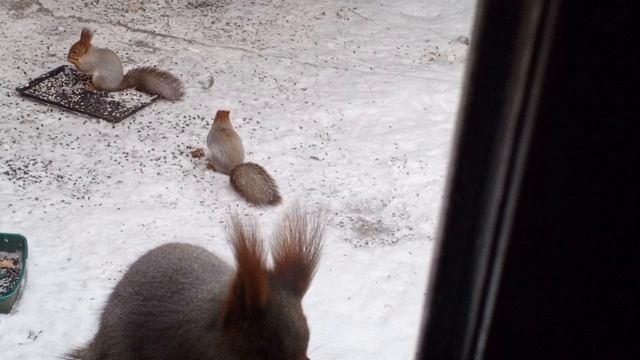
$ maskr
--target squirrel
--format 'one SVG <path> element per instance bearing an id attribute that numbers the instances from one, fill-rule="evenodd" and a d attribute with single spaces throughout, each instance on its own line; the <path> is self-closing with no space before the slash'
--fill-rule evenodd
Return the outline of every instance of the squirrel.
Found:
<path id="1" fill-rule="evenodd" d="M 151 250 L 134 262 L 113 290 L 101 315 L 97 333 L 88 344 L 65 355 L 67 360 L 122 360 L 139 359 L 174 360 L 308 360 L 307 353 L 309 330 L 301 302 L 316 272 L 323 243 L 324 216 L 305 215 L 297 205 L 286 215 L 275 233 L 271 248 L 273 266 L 267 266 L 266 250 L 254 221 L 241 222 L 237 215 L 231 218 L 229 239 L 235 256 L 235 269 L 213 253 L 201 247 L 185 243 L 168 243 Z"/>
<path id="2" fill-rule="evenodd" d="M 207 137 L 207 146 L 209 150 L 209 160 L 214 170 L 229 175 L 232 187 L 249 202 L 255 205 L 277 205 L 282 201 L 277 185 L 273 179 L 262 166 L 251 162 L 244 163 L 244 149 L 241 139 L 232 126 L 229 116 L 229 111 L 219 110 L 216 114 L 212 125 Z"/>
<path id="3" fill-rule="evenodd" d="M 180 80 L 168 72 L 151 67 L 140 67 L 123 74 L 122 64 L 117 54 L 110 50 L 92 46 L 91 41 L 94 35 L 90 29 L 82 28 L 80 40 L 72 45 L 68 53 L 68 61 L 74 65 L 78 70 L 92 78 L 92 83 L 87 89 L 93 91 L 97 90 L 114 91 L 133 88 L 152 95 L 158 95 L 163 98 L 174 101 L 182 98 L 184 94 L 183 86 Z"/>

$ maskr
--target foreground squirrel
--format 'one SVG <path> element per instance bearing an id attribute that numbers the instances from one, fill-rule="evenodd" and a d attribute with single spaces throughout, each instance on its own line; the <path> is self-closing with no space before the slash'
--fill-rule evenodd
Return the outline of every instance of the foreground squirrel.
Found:
<path id="1" fill-rule="evenodd" d="M 315 273 L 321 252 L 324 223 L 319 217 L 308 217 L 295 206 L 277 230 L 271 251 L 273 260 L 272 268 L 267 267 L 266 252 L 254 223 L 242 224 L 237 217 L 232 218 L 230 239 L 234 252 L 236 264 L 235 269 L 204 248 L 184 243 L 170 243 L 149 251 L 134 263 L 115 287 L 101 316 L 98 332 L 88 345 L 67 355 L 66 359 L 83 360 L 136 360 L 140 359 L 171 360 L 308 360 L 307 353 L 309 330 L 301 303 Z"/>
<path id="2" fill-rule="evenodd" d="M 88 90 L 97 90 L 114 91 L 132 88 L 153 95 L 158 95 L 163 98 L 174 101 L 182 98 L 184 93 L 182 84 L 178 78 L 168 72 L 149 67 L 140 67 L 123 74 L 122 64 L 119 58 L 113 51 L 92 46 L 91 42 L 93 34 L 89 29 L 84 28 L 81 33 L 81 39 L 70 48 L 68 55 L 68 61 L 84 74 L 91 76 L 93 85 Z"/>
<path id="3" fill-rule="evenodd" d="M 256 205 L 277 205 L 282 201 L 276 183 L 263 167 L 254 163 L 244 163 L 244 149 L 241 139 L 232 126 L 229 116 L 229 111 L 219 110 L 216 114 L 214 121 L 207 137 L 207 144 L 209 151 L 209 160 L 216 171 L 230 175 L 230 181 L 234 189 L 250 202 Z"/>

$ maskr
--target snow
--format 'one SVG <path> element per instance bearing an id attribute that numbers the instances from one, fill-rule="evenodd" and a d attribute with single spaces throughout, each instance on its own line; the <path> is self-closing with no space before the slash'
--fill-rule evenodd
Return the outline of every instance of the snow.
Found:
<path id="1" fill-rule="evenodd" d="M 372 0 L 316 1 L 232 0 L 96 0 L 84 3 L 70 0 L 7 0 L 0 2 L 0 66 L 0 232 L 22 233 L 29 239 L 28 281 L 22 298 L 9 315 L 0 315 L 0 352 L 2 359 L 41 359 L 59 356 L 92 338 L 105 299 L 128 265 L 149 249 L 166 242 L 178 241 L 199 244 L 232 261 L 224 235 L 225 221 L 232 212 L 255 217 L 267 235 L 291 203 L 299 199 L 311 207 L 324 207 L 330 216 L 321 266 L 303 302 L 311 329 L 309 357 L 325 359 L 411 359 L 416 345 L 429 265 L 442 196 L 474 5 L 472 1 Z M 21 98 L 13 89 L 65 62 L 67 50 L 77 39 L 83 25 L 96 30 L 94 44 L 116 51 L 127 68 L 151 64 L 174 73 L 186 83 L 186 99 L 176 103 L 159 101 L 116 125 Z M 204 160 L 190 157 L 190 149 L 203 146 L 213 117 L 217 109 L 227 109 L 246 149 L 246 160 L 262 164 L 278 182 L 285 203 L 275 208 L 256 208 L 243 201 L 230 187 L 227 176 L 208 171 Z"/>

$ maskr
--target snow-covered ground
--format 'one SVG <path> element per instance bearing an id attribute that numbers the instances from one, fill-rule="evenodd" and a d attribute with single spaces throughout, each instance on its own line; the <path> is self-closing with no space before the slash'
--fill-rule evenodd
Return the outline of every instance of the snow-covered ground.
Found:
<path id="1" fill-rule="evenodd" d="M 470 0 L 346 0 L 342 1 L 274 0 L 1 0 L 0 11 L 0 232 L 22 233 L 30 240 L 29 276 L 23 297 L 10 315 L 0 315 L 0 359 L 50 359 L 92 338 L 104 300 L 129 264 L 150 248 L 171 241 L 192 242 L 206 247 L 232 260 L 224 235 L 224 221 L 232 211 L 256 217 L 267 234 L 290 203 L 300 199 L 311 206 L 323 205 L 330 217 L 321 267 L 304 302 L 311 329 L 310 357 L 316 359 L 409 359 L 413 356 L 459 96 L 474 2 Z M 177 103 L 161 101 L 116 125 L 22 99 L 13 89 L 65 62 L 67 51 L 85 25 L 97 30 L 93 44 L 117 51 L 128 69 L 140 65 L 156 65 L 177 74 L 186 84 L 187 98 Z M 228 109 L 245 146 L 248 160 L 262 164 L 276 178 L 285 202 L 274 208 L 254 208 L 232 191 L 226 176 L 208 171 L 203 160 L 190 157 L 189 149 L 203 146 L 214 114 L 217 109 Z"/>

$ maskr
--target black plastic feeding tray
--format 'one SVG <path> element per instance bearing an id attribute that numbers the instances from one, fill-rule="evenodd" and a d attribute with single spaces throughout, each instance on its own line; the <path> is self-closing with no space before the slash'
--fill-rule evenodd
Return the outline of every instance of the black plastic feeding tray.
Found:
<path id="1" fill-rule="evenodd" d="M 62 65 L 32 80 L 25 86 L 16 89 L 21 95 L 69 110 L 99 118 L 115 123 L 119 122 L 157 100 L 159 96 L 153 96 L 130 89 L 115 92 L 95 91 L 90 91 L 86 89 L 91 80 L 70 65 Z"/>

